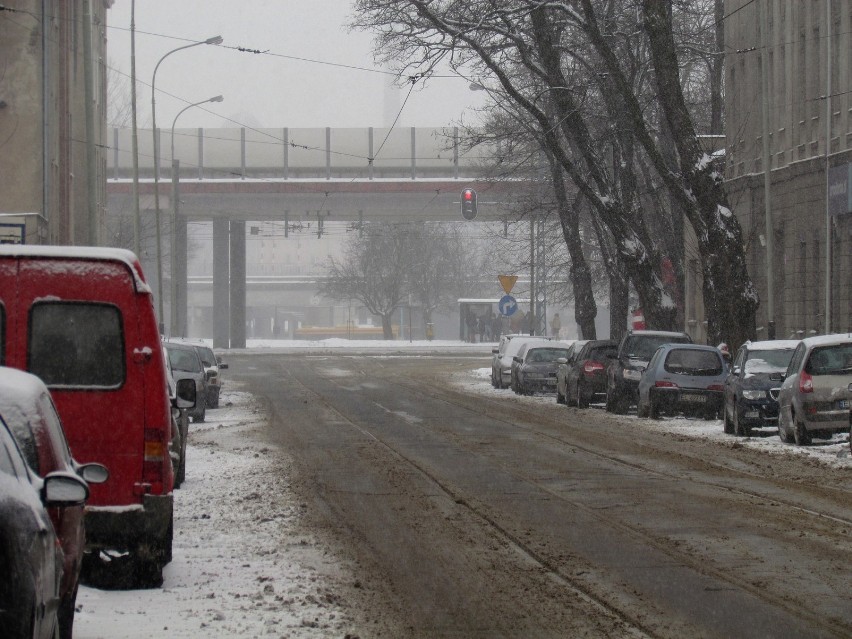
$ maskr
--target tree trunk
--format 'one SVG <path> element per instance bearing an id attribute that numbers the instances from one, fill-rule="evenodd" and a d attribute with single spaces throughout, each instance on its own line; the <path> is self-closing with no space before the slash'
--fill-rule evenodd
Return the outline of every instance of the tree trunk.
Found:
<path id="1" fill-rule="evenodd" d="M 393 340 L 394 338 L 392 326 L 392 320 L 393 310 L 389 313 L 381 315 L 382 320 L 383 338 L 386 340 Z"/>
<path id="2" fill-rule="evenodd" d="M 591 273 L 582 248 L 579 226 L 579 213 L 577 207 L 568 201 L 562 168 L 549 152 L 548 157 L 561 227 L 571 262 L 569 273 L 573 291 L 575 320 L 584 339 L 596 339 L 595 319 L 597 315 L 597 308 L 594 296 Z"/>
<path id="3" fill-rule="evenodd" d="M 610 339 L 619 341 L 627 329 L 627 318 L 629 311 L 629 285 L 628 280 L 621 270 L 616 267 L 609 276 L 609 299 Z"/>
<path id="4" fill-rule="evenodd" d="M 722 179 L 699 145 L 681 88 L 677 56 L 670 23 L 664 3 L 654 0 L 643 0 L 643 25 L 648 37 L 660 102 L 677 149 L 680 167 L 680 176 L 665 175 L 670 191 L 679 199 L 696 233 L 703 271 L 703 295 L 710 343 L 725 342 L 735 347 L 754 337 L 756 311 L 759 301 L 746 266 L 741 227 L 731 211 L 722 184 Z"/>

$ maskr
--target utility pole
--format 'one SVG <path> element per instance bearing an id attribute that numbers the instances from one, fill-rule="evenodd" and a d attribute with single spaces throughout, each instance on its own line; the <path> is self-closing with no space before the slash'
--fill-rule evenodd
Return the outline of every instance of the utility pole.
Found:
<path id="1" fill-rule="evenodd" d="M 93 63 L 92 58 L 92 23 L 91 0 L 83 0 L 83 53 L 85 116 L 86 139 L 87 205 L 88 244 L 92 246 L 98 245 L 97 185 L 97 160 L 95 138 L 96 133 L 94 108 L 95 108 Z"/>
<path id="2" fill-rule="evenodd" d="M 826 66 L 825 143 L 825 278 L 825 291 L 824 334 L 830 334 L 832 323 L 832 286 L 833 272 L 832 221 L 829 196 L 830 172 L 831 135 L 832 103 L 832 38 L 831 34 L 832 20 L 832 0 L 825 0 L 826 18 Z"/>
<path id="3" fill-rule="evenodd" d="M 767 282 L 767 339 L 775 339 L 775 319 L 774 300 L 775 296 L 774 267 L 774 227 L 771 204 L 771 163 L 770 140 L 769 103 L 769 41 L 768 24 L 769 0 L 763 0 L 761 7 L 760 29 L 761 37 L 761 91 L 762 113 L 762 157 L 764 180 L 765 239 L 766 247 L 766 253 L 765 270 Z"/>
<path id="4" fill-rule="evenodd" d="M 139 257 L 141 250 L 141 218 L 139 196 L 139 173 L 138 150 L 136 95 L 135 34 L 135 0 L 131 0 L 131 100 L 132 122 L 132 147 L 133 181 L 132 188 L 134 212 L 134 253 Z"/>

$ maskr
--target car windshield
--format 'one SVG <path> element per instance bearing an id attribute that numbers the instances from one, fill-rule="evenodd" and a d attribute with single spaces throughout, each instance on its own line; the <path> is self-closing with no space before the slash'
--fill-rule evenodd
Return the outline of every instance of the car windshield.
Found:
<path id="1" fill-rule="evenodd" d="M 216 365 L 216 362 L 214 354 L 212 350 L 208 348 L 197 348 L 198 352 L 204 366 L 207 367 L 211 367 Z"/>
<path id="2" fill-rule="evenodd" d="M 201 366 L 199 358 L 194 350 L 187 350 L 172 348 L 168 348 L 169 362 L 173 370 L 188 372 L 201 372 Z"/>
<path id="3" fill-rule="evenodd" d="M 843 375 L 852 373 L 852 343 L 813 348 L 804 370 L 809 374 L 814 376 L 825 375 Z"/>
<path id="4" fill-rule="evenodd" d="M 680 336 L 652 335 L 634 335 L 629 337 L 625 345 L 625 351 L 629 358 L 648 360 L 652 357 L 654 353 L 661 345 L 669 343 L 682 343 L 687 342 L 685 338 Z"/>
<path id="5" fill-rule="evenodd" d="M 669 352 L 666 358 L 664 366 L 665 370 L 671 373 L 676 374 L 695 376 L 711 376 L 720 375 L 723 371 L 721 358 L 711 351 L 687 349 L 676 349 Z"/>
<path id="6" fill-rule="evenodd" d="M 772 349 L 770 350 L 761 350 L 749 351 L 744 366 L 744 371 L 746 375 L 764 374 L 782 372 L 786 371 L 794 351 L 793 349 Z"/>
<path id="7" fill-rule="evenodd" d="M 550 363 L 554 362 L 559 358 L 567 358 L 569 354 L 569 349 L 547 348 L 537 348 L 530 350 L 526 359 L 528 362 L 539 363 Z"/>

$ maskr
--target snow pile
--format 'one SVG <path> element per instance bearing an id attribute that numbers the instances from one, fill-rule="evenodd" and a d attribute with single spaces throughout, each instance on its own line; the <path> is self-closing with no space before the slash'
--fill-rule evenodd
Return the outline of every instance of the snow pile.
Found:
<path id="1" fill-rule="evenodd" d="M 352 623 L 329 575 L 337 571 L 311 539 L 295 532 L 300 506 L 294 503 L 289 488 L 289 469 L 283 457 L 248 435 L 250 431 L 265 426 L 268 417 L 248 393 L 240 392 L 234 382 L 221 396 L 221 409 L 208 410 L 206 424 L 191 424 L 187 456 L 187 478 L 180 490 L 175 491 L 175 524 L 172 562 L 165 569 L 162 589 L 123 591 L 103 591 L 81 586 L 74 630 L 75 639 L 147 639 L 154 636 L 222 638 L 263 636 L 301 638 L 344 636 Z"/>

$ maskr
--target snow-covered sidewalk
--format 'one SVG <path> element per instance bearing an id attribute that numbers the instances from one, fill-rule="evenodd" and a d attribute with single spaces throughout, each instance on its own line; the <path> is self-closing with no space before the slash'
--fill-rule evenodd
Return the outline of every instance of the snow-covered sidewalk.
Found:
<path id="1" fill-rule="evenodd" d="M 334 585 L 338 567 L 330 563 L 312 539 L 295 532 L 299 505 L 294 503 L 288 483 L 290 474 L 286 458 L 262 443 L 251 432 L 265 425 L 268 417 L 250 395 L 231 387 L 223 392 L 220 409 L 208 411 L 206 424 L 191 424 L 186 482 L 175 493 L 175 526 L 172 562 L 165 568 L 163 588 L 150 590 L 104 591 L 80 586 L 74 630 L 75 639 L 110 639 L 164 637 L 174 638 L 271 636 L 296 638 L 343 637 L 353 624 Z"/>

